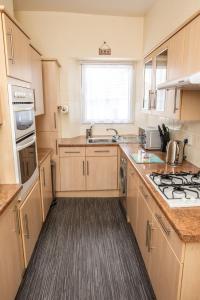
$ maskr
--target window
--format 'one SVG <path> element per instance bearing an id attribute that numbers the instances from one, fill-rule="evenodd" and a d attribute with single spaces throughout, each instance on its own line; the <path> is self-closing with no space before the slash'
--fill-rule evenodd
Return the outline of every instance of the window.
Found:
<path id="1" fill-rule="evenodd" d="M 122 64 L 116 63 L 112 64 L 104 63 L 84 63 L 82 66 L 82 96 L 83 104 L 82 108 L 83 114 L 83 122 L 86 123 L 92 122 L 97 123 L 129 123 L 133 121 L 132 89 L 133 89 L 133 64 Z"/>

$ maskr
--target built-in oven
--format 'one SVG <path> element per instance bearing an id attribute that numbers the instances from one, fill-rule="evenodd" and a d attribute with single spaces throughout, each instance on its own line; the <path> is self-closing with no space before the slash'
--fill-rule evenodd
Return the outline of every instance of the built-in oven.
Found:
<path id="1" fill-rule="evenodd" d="M 13 118 L 15 135 L 16 141 L 17 141 L 25 136 L 26 136 L 35 131 L 35 122 L 34 101 L 34 90 L 32 89 L 14 85 L 10 85 L 9 87 L 9 91 L 12 104 Z"/>
<path id="2" fill-rule="evenodd" d="M 16 144 L 17 156 L 17 160 L 18 180 L 23 186 L 23 188 L 21 194 L 21 199 L 23 200 L 26 196 L 36 181 L 38 177 L 37 153 L 36 144 L 36 137 L 35 133 L 33 133 L 23 138 L 19 141 Z"/>

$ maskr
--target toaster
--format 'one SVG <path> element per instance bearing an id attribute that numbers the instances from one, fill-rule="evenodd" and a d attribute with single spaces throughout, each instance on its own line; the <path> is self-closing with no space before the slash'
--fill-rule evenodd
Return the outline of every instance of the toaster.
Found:
<path id="1" fill-rule="evenodd" d="M 140 126 L 139 131 L 139 143 L 144 149 L 149 150 L 157 150 L 161 149 L 161 141 L 159 132 L 157 128 L 155 127 L 151 127 L 141 128 Z"/>

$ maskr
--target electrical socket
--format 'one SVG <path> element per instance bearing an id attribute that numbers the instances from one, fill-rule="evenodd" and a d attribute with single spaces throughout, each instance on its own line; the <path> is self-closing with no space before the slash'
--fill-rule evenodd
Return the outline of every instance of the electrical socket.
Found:
<path id="1" fill-rule="evenodd" d="M 185 143 L 189 146 L 192 146 L 193 144 L 193 139 L 192 135 L 187 137 L 183 140 L 186 142 L 187 140 L 187 143 Z"/>

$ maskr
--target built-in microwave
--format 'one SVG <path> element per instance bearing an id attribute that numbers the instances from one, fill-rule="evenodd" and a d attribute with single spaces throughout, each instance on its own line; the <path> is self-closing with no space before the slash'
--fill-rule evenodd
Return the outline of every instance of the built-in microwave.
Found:
<path id="1" fill-rule="evenodd" d="M 13 117 L 14 126 L 15 134 L 16 141 L 17 141 L 25 136 L 26 136 L 35 131 L 35 122 L 34 101 L 34 92 L 32 89 L 14 85 L 10 85 L 10 93 L 12 105 Z"/>

